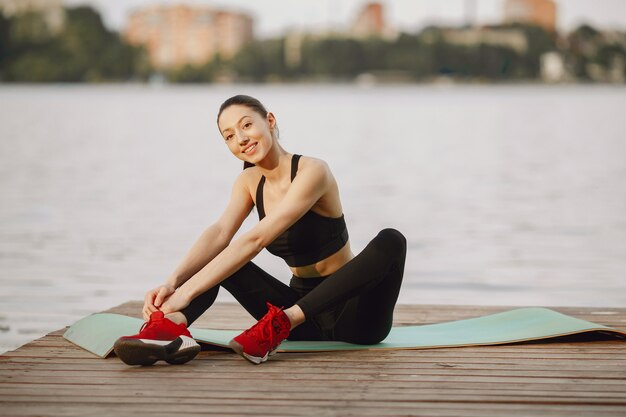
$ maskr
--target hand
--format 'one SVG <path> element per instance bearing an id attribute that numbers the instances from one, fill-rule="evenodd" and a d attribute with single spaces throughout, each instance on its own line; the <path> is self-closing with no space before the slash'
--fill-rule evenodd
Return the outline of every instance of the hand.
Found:
<path id="1" fill-rule="evenodd" d="M 160 309 L 164 314 L 168 314 L 180 311 L 189 305 L 190 301 L 187 297 L 184 296 L 182 291 L 179 289 L 169 296 L 165 301 L 160 307 Z"/>
<path id="2" fill-rule="evenodd" d="M 147 321 L 152 313 L 159 310 L 161 305 L 166 298 L 175 292 L 174 287 L 164 284 L 153 289 L 147 292 L 144 298 L 144 305 L 142 311 L 144 319 Z"/>

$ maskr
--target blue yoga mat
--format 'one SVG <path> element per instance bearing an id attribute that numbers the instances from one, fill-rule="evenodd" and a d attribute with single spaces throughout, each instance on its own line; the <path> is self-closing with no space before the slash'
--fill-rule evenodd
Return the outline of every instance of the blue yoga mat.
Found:
<path id="1" fill-rule="evenodd" d="M 546 308 L 531 307 L 517 309 L 469 319 L 425 325 L 394 327 L 386 339 L 376 345 L 359 345 L 342 342 L 328 341 L 284 341 L 279 348 L 280 352 L 303 352 L 371 349 L 419 349 L 500 344 L 545 339 L 567 335 L 591 332 L 599 332 L 626 340 L 626 332 L 602 325 L 575 318 Z M 67 329 L 62 337 L 104 359 L 112 352 L 114 343 L 119 337 L 138 333 L 143 321 L 139 319 L 116 314 L 99 313 L 85 317 Z M 226 330 L 190 328 L 191 335 L 199 342 L 228 348 L 228 342 L 242 330 Z"/>

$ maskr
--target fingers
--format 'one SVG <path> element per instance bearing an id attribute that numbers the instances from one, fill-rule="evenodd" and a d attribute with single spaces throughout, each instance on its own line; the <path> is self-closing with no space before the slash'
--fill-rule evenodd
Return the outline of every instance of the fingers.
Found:
<path id="1" fill-rule="evenodd" d="M 154 301 L 154 305 L 157 307 L 160 307 L 166 295 L 167 290 L 165 287 L 161 287 L 158 292 L 156 296 Z"/>
<path id="2" fill-rule="evenodd" d="M 149 290 L 144 297 L 144 304 L 147 305 L 152 304 L 154 299 L 154 291 L 156 290 Z"/>
<path id="3" fill-rule="evenodd" d="M 176 291 L 173 287 L 166 286 L 162 286 L 159 290 L 156 296 L 154 304 L 157 308 L 160 308 L 165 300 Z"/>
<path id="4" fill-rule="evenodd" d="M 144 304 L 142 311 L 143 316 L 146 321 L 149 320 L 150 316 L 151 315 L 153 311 L 152 312 L 148 305 L 149 304 Z"/>
<path id="5" fill-rule="evenodd" d="M 142 311 L 145 320 L 148 320 L 152 313 L 160 310 L 164 301 L 176 290 L 169 286 L 164 285 L 156 288 L 147 292 L 144 298 L 144 305 Z"/>
<path id="6" fill-rule="evenodd" d="M 146 311 L 147 309 L 149 314 L 153 312 L 158 311 L 158 308 L 155 306 L 151 304 L 146 304 L 145 307 Z"/>
<path id="7" fill-rule="evenodd" d="M 151 313 L 153 313 L 158 310 L 157 306 L 154 305 L 153 300 L 146 300 L 144 303 L 144 307 Z"/>
<path id="8" fill-rule="evenodd" d="M 145 303 L 142 309 L 142 313 L 144 317 L 144 318 L 148 319 L 153 312 L 158 311 L 154 306 L 146 304 Z"/>

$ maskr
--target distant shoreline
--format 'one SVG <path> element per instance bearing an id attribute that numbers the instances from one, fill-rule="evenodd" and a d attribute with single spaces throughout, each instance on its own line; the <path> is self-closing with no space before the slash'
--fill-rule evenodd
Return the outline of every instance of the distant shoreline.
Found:
<path id="1" fill-rule="evenodd" d="M 447 87 L 471 87 L 480 86 L 489 87 L 494 86 L 517 87 L 602 87 L 621 88 L 626 87 L 626 83 L 594 82 L 569 82 L 549 83 L 538 81 L 501 81 L 497 82 L 480 80 L 445 80 L 429 82 L 411 81 L 378 81 L 365 83 L 356 81 L 342 80 L 313 80 L 266 82 L 238 81 L 229 82 L 171 82 L 155 83 L 130 81 L 126 82 L 121 81 L 103 82 L 0 82 L 0 88 L 17 86 L 42 87 L 58 86 L 67 87 L 90 86 L 97 87 L 130 86 L 154 88 L 211 86 L 224 87 L 241 85 L 258 86 L 330 86 L 347 87 L 351 86 L 366 88 L 401 86 Z"/>

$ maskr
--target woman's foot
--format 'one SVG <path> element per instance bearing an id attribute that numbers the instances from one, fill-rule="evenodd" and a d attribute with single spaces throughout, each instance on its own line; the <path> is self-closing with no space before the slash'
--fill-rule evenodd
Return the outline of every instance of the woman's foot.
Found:
<path id="1" fill-rule="evenodd" d="M 237 353 L 254 364 L 259 364 L 266 361 L 269 355 L 273 355 L 282 341 L 288 337 L 291 327 L 289 318 L 282 309 L 277 307 L 266 301 L 268 312 L 254 325 L 230 341 L 229 346 Z"/>
<path id="2" fill-rule="evenodd" d="M 192 337 L 185 324 L 177 324 L 165 317 L 160 310 L 152 313 L 149 320 L 143 324 L 138 334 L 120 337 L 114 344 L 114 350 L 117 356 L 125 363 L 129 365 L 151 365 L 160 359 L 172 364 L 180 364 L 188 362 L 196 356 L 200 350 L 200 346 Z"/>

